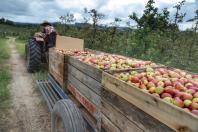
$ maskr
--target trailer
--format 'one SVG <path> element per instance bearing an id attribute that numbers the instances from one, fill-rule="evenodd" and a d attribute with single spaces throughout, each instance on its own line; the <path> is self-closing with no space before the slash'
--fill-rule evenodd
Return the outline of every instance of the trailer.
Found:
<path id="1" fill-rule="evenodd" d="M 137 131 L 140 132 L 169 132 L 173 131 L 184 132 L 190 132 L 188 131 L 197 132 L 198 130 L 198 120 L 197 116 L 193 115 L 165 102 L 158 98 L 142 91 L 135 86 L 132 86 L 116 78 L 112 74 L 115 72 L 124 72 L 127 70 L 113 71 L 105 71 L 84 63 L 73 56 L 58 54 L 55 49 L 50 49 L 49 58 L 49 69 L 48 80 L 38 80 L 37 84 L 43 96 L 46 101 L 52 116 L 52 131 L 55 132 L 61 131 L 70 132 L 133 132 Z M 57 46 L 61 45 L 61 48 L 72 49 L 69 45 L 78 45 L 79 46 L 74 48 L 84 49 L 83 40 L 72 38 L 68 38 L 61 37 L 61 41 L 58 40 Z M 90 50 L 92 53 L 97 54 L 101 53 L 101 52 Z M 69 44 L 64 47 L 63 43 Z M 127 69 L 130 70 L 139 70 L 137 69 Z"/>

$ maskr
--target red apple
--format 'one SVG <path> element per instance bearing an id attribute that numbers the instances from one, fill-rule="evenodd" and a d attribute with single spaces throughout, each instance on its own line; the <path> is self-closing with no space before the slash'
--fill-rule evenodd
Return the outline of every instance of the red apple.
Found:
<path id="1" fill-rule="evenodd" d="M 191 111 L 187 108 L 182 109 L 187 112 L 189 112 Z"/>
<path id="2" fill-rule="evenodd" d="M 172 97 L 172 95 L 168 93 L 162 93 L 161 98 L 170 97 Z"/>
<path id="3" fill-rule="evenodd" d="M 180 91 L 185 89 L 185 88 L 181 83 L 177 81 L 174 86 L 176 90 L 177 89 L 180 90 Z"/>
<path id="4" fill-rule="evenodd" d="M 198 92 L 194 93 L 193 97 L 196 98 L 198 98 Z"/>
<path id="5" fill-rule="evenodd" d="M 183 92 L 177 91 L 175 93 L 175 97 L 179 97 L 180 98 L 183 94 Z"/>
<path id="6" fill-rule="evenodd" d="M 182 108 L 184 107 L 184 103 L 183 102 L 179 97 L 175 97 L 173 103 L 175 105 Z"/>
<path id="7" fill-rule="evenodd" d="M 192 100 L 193 96 L 191 94 L 187 93 L 185 93 L 183 92 L 181 96 L 181 99 L 186 100 Z"/>
<path id="8" fill-rule="evenodd" d="M 198 103 L 192 102 L 190 106 L 191 109 L 194 110 L 198 110 Z"/>
<path id="9" fill-rule="evenodd" d="M 140 83 L 133 83 L 136 87 L 140 87 Z"/>
<path id="10" fill-rule="evenodd" d="M 138 77 L 131 77 L 131 82 L 134 83 L 139 83 L 140 81 Z"/>
<path id="11" fill-rule="evenodd" d="M 198 110 L 192 110 L 191 112 L 197 116 L 198 116 Z"/>
<path id="12" fill-rule="evenodd" d="M 165 86 L 165 87 L 170 86 L 172 86 L 172 82 L 169 80 L 167 80 L 164 82 Z"/>
<path id="13" fill-rule="evenodd" d="M 192 78 L 198 78 L 198 75 L 192 75 Z"/>
<path id="14" fill-rule="evenodd" d="M 144 84 L 140 84 L 139 88 L 142 89 L 146 89 L 146 86 Z"/>
<path id="15" fill-rule="evenodd" d="M 164 88 L 164 92 L 171 94 L 173 96 L 175 94 L 174 89 L 172 86 L 168 86 Z"/>

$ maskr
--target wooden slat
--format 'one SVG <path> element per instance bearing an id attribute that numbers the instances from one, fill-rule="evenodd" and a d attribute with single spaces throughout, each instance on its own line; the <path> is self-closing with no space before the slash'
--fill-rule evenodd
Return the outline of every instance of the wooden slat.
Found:
<path id="1" fill-rule="evenodd" d="M 142 110 L 157 119 L 171 128 L 176 131 L 192 131 L 197 132 L 198 130 L 198 119 L 196 116 L 186 112 L 183 110 L 175 106 L 169 104 L 154 96 L 144 92 L 134 86 L 132 86 L 118 79 L 107 73 L 103 73 L 103 77 L 102 83 L 104 87 L 105 88 L 113 92 L 126 100 Z"/>
<path id="2" fill-rule="evenodd" d="M 91 89 L 97 94 L 100 95 L 101 91 L 101 83 L 100 83 L 91 77 L 85 74 L 74 67 L 72 65 L 68 64 L 68 73 L 71 74 L 81 82 L 85 85 L 89 87 Z"/>
<path id="3" fill-rule="evenodd" d="M 99 82 L 101 82 L 102 78 L 102 70 L 100 70 L 92 66 L 82 62 L 77 59 L 73 57 L 69 57 L 68 61 L 69 63 L 70 64 L 78 69 L 82 72 L 90 76 L 95 79 Z"/>
<path id="4" fill-rule="evenodd" d="M 98 95 L 94 92 L 88 87 L 82 83 L 72 75 L 70 74 L 68 74 L 68 81 L 71 82 L 73 86 L 79 90 L 79 92 L 87 98 L 94 104 L 98 107 L 101 105 L 101 99 L 99 95 Z"/>
<path id="5" fill-rule="evenodd" d="M 51 48 L 49 52 L 49 71 L 60 85 L 63 87 L 65 87 L 65 71 L 66 73 L 65 69 L 67 68 L 64 68 L 68 65 L 65 64 L 65 55 L 62 54 L 58 52 L 53 48 Z"/>
<path id="6" fill-rule="evenodd" d="M 79 92 L 81 91 L 77 91 L 79 90 L 73 86 L 71 82 L 68 81 L 67 86 L 68 84 L 67 88 L 70 93 L 71 91 L 71 94 L 76 98 L 74 99 L 78 100 L 81 105 L 84 106 L 84 107 L 94 118 L 97 122 L 97 124 L 101 122 L 101 120 L 100 109 L 95 106 L 92 102 L 83 95 Z"/>
<path id="7" fill-rule="evenodd" d="M 104 89 L 102 91 L 102 104 L 107 103 L 112 106 L 113 110 L 116 111 L 120 112 L 122 115 L 123 116 L 127 118 L 125 119 L 132 122 L 135 124 L 143 130 L 147 132 L 169 132 L 174 131 L 159 121 L 143 111 L 138 108 L 124 99 L 120 97 L 114 93 L 108 90 Z M 116 117 L 114 118 L 118 118 L 120 117 Z M 103 107 L 102 109 L 104 109 Z"/>
<path id="8" fill-rule="evenodd" d="M 102 105 L 101 112 L 113 123 L 124 132 L 142 132 L 144 131 L 135 124 L 129 120 L 118 111 L 106 102 L 104 101 L 102 101 Z"/>
<path id="9" fill-rule="evenodd" d="M 101 117 L 102 123 L 102 127 L 105 131 L 106 132 L 121 132 L 121 130 L 112 123 L 106 116 L 102 114 Z"/>

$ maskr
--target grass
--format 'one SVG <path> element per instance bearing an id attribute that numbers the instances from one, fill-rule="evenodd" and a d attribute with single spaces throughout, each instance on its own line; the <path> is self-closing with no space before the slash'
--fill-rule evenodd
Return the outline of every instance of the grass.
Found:
<path id="1" fill-rule="evenodd" d="M 8 60 L 10 56 L 10 52 L 9 47 L 6 42 L 7 40 L 8 39 L 4 39 L 0 38 L 0 127 L 1 125 L 0 131 L 4 131 L 4 128 L 5 130 L 7 126 L 8 128 L 8 120 L 7 118 L 9 113 L 8 110 L 10 107 L 10 97 L 9 84 L 11 79 L 11 75 L 10 70 L 8 63 Z"/>
<path id="2" fill-rule="evenodd" d="M 26 44 L 25 40 L 22 40 L 16 39 L 16 48 L 18 53 L 23 57 L 25 57 L 25 42 Z"/>
<path id="3" fill-rule="evenodd" d="M 9 98 L 9 92 L 8 85 L 11 79 L 11 75 L 9 69 L 10 69 L 8 65 L 7 66 L 7 62 L 10 56 L 10 51 L 8 46 L 6 42 L 6 39 L 0 39 L 0 105 L 1 107 L 1 103 L 2 103 Z"/>

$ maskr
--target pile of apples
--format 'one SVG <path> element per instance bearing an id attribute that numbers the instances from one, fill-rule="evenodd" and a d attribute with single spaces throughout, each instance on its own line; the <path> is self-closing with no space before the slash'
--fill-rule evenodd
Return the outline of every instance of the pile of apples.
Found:
<path id="1" fill-rule="evenodd" d="M 92 54 L 88 51 L 80 50 L 68 50 L 56 49 L 56 51 L 62 54 L 72 56 L 85 56 L 89 54 Z"/>
<path id="2" fill-rule="evenodd" d="M 160 98 L 169 103 L 184 109 L 185 111 L 190 112 L 198 116 L 198 75 L 193 75 L 189 74 L 184 71 L 177 69 L 171 70 L 167 68 L 155 68 L 157 69 L 150 68 L 146 68 L 145 71 L 140 72 L 134 71 L 122 73 L 115 73 L 114 76 L 132 85 L 136 86 L 140 89 L 144 91 L 154 95 Z"/>
<path id="3" fill-rule="evenodd" d="M 94 66 L 99 69 L 106 70 L 119 70 L 123 69 L 140 68 L 144 68 L 148 66 L 153 67 L 157 66 L 156 64 L 151 62 L 152 61 L 145 61 L 134 59 L 129 58 L 122 56 L 110 54 L 106 54 L 102 53 L 98 55 L 93 54 L 85 56 L 79 57 L 77 58 L 81 61 L 90 65 Z"/>

